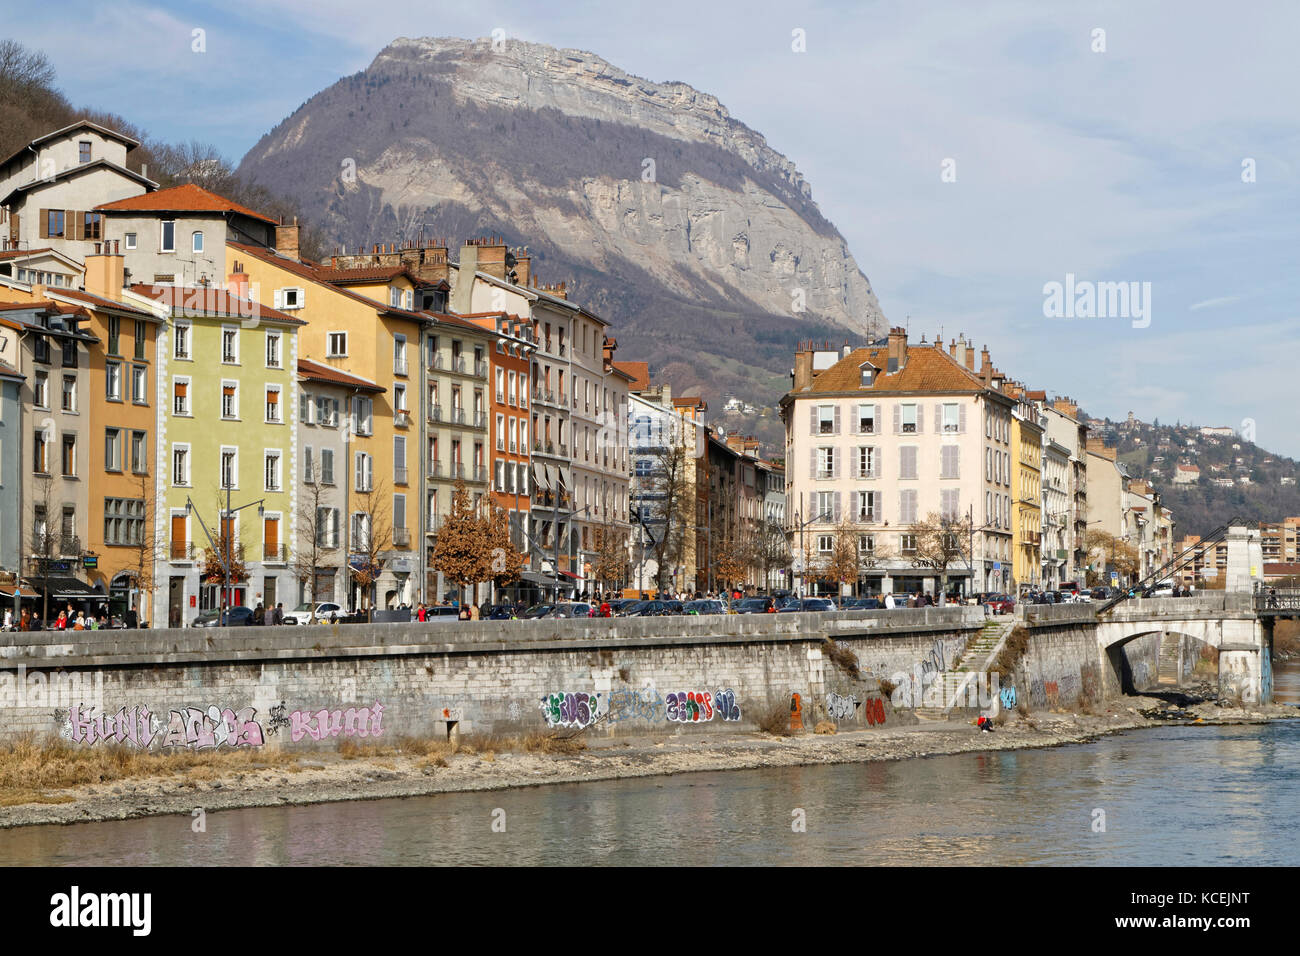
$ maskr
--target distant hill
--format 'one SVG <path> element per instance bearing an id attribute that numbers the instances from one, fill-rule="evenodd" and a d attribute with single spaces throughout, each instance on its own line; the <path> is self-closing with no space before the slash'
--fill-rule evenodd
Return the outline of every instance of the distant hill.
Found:
<path id="1" fill-rule="evenodd" d="M 1235 517 L 1271 522 L 1300 514 L 1300 462 L 1271 452 L 1240 436 L 1204 436 L 1197 425 L 1145 423 L 1138 420 L 1115 422 L 1105 419 L 1103 426 L 1092 430 L 1118 449 L 1117 459 L 1124 464 L 1132 477 L 1147 478 L 1161 493 L 1163 502 L 1175 513 L 1177 539 L 1189 534 L 1204 535 Z M 1201 472 L 1197 484 L 1173 484 L 1177 464 L 1196 465 Z M 1232 479 L 1232 486 L 1216 484 L 1214 479 Z M 1242 477 L 1249 479 L 1249 484 L 1241 484 Z M 1284 478 L 1297 483 L 1283 484 Z"/>

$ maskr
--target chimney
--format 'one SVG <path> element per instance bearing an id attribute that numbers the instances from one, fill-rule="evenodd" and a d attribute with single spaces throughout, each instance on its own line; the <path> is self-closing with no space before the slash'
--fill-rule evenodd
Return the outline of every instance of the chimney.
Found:
<path id="1" fill-rule="evenodd" d="M 228 275 L 227 289 L 229 293 L 242 299 L 247 299 L 249 295 L 249 276 L 243 269 L 243 265 L 237 261 L 233 263 L 234 271 Z"/>
<path id="2" fill-rule="evenodd" d="M 1114 448 L 1108 448 L 1101 438 L 1088 438 L 1086 446 L 1087 451 L 1098 455 L 1111 461 L 1115 461 L 1117 453 Z"/>
<path id="3" fill-rule="evenodd" d="M 472 297 L 476 273 L 479 269 L 478 253 L 480 249 L 473 240 L 466 240 L 460 251 L 459 269 L 456 283 L 449 296 L 448 307 L 453 313 L 464 314 L 472 312 Z"/>
<path id="4" fill-rule="evenodd" d="M 1078 408 L 1077 404 L 1067 397 L 1058 397 L 1053 400 L 1053 406 L 1057 411 L 1066 416 L 1077 421 L 1078 413 Z"/>
<path id="5" fill-rule="evenodd" d="M 291 225 L 276 225 L 275 230 L 275 248 L 277 253 L 294 261 L 299 261 L 299 226 L 296 215 Z"/>
<path id="6" fill-rule="evenodd" d="M 124 257 L 115 251 L 112 243 L 104 243 L 102 247 L 105 251 L 100 251 L 101 243 L 96 243 L 96 253 L 85 256 L 83 287 L 86 292 L 115 300 L 120 299 L 124 285 Z"/>
<path id="7" fill-rule="evenodd" d="M 888 364 L 887 373 L 897 372 L 906 366 L 907 358 L 907 331 L 901 327 L 892 327 L 888 334 Z"/>
<path id="8" fill-rule="evenodd" d="M 952 351 L 952 356 L 959 365 L 969 368 L 968 347 L 963 333 L 958 338 L 954 344 Z"/>
<path id="9" fill-rule="evenodd" d="M 792 372 L 792 390 L 797 392 L 808 388 L 811 384 L 813 379 L 812 364 L 812 351 L 805 342 L 797 347 L 794 359 L 794 368 Z"/>
<path id="10" fill-rule="evenodd" d="M 514 270 L 516 274 L 515 283 L 520 286 L 526 287 L 529 283 L 531 276 L 531 258 L 526 247 L 521 247 L 514 253 L 516 260 L 516 264 Z"/>
<path id="11" fill-rule="evenodd" d="M 990 383 L 993 376 L 993 369 L 991 362 L 990 354 L 986 346 L 981 349 L 981 367 L 979 371 L 979 376 L 986 386 Z"/>
<path id="12" fill-rule="evenodd" d="M 503 239 L 494 236 L 479 239 L 477 243 L 477 269 L 500 280 L 506 280 L 506 246 Z"/>

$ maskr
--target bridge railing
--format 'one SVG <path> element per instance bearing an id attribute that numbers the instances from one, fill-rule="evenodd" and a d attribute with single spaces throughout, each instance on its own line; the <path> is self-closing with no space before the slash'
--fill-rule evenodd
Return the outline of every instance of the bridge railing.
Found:
<path id="1" fill-rule="evenodd" d="M 1264 587 L 1254 592 L 1254 606 L 1257 611 L 1278 610 L 1295 610 L 1300 609 L 1300 588 L 1284 588 Z"/>

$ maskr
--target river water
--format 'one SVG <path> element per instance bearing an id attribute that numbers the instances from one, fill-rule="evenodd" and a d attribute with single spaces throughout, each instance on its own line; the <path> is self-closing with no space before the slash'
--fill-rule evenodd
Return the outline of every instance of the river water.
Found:
<path id="1" fill-rule="evenodd" d="M 190 817 L 176 816 L 65 826 L 40 826 L 0 832 L 0 865 L 417 865 L 492 864 L 536 865 L 655 864 L 941 865 L 945 864 L 1294 865 L 1300 862 L 1300 838 L 1294 828 L 1278 825 L 1277 811 L 1300 803 L 1300 721 L 1241 727 L 1172 726 L 1126 732 L 1088 744 L 1044 750 L 955 755 L 899 762 L 682 774 L 671 777 L 537 787 L 518 790 L 208 813 L 205 833 L 192 832 Z M 1300 703 L 1300 662 L 1276 667 L 1275 698 L 1281 703 Z"/>

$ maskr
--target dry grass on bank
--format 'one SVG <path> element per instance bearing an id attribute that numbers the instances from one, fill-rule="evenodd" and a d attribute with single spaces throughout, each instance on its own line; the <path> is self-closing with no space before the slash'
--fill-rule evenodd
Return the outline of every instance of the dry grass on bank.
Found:
<path id="1" fill-rule="evenodd" d="M 78 786 L 132 779 L 184 775 L 187 783 L 215 778 L 225 771 L 253 772 L 272 768 L 297 773 L 299 756 L 277 751 L 247 749 L 212 751 L 143 752 L 126 746 L 75 747 L 60 738 L 41 743 L 29 735 L 14 743 L 0 747 L 0 806 L 32 801 L 31 795 Z M 68 798 L 47 796 L 35 802 L 66 802 Z"/>
<path id="2" fill-rule="evenodd" d="M 790 706 L 785 700 L 769 704 L 765 709 L 758 712 L 755 721 L 760 730 L 771 735 L 785 737 L 792 736 Z"/>
<path id="3" fill-rule="evenodd" d="M 352 739 L 341 740 L 337 747 L 338 754 L 345 760 L 402 756 L 416 757 L 420 766 L 447 767 L 449 758 L 458 755 L 477 756 L 486 761 L 493 761 L 497 753 L 518 753 L 573 754 L 587 750 L 586 739 L 579 734 L 568 734 L 536 732 L 521 736 L 507 736 L 480 734 L 463 736 L 458 742 L 423 738 L 401 737 L 392 743 L 358 742 Z"/>

